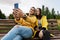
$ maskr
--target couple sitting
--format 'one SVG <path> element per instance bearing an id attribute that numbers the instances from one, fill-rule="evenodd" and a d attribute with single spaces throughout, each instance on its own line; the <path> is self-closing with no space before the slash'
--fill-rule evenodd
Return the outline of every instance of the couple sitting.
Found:
<path id="1" fill-rule="evenodd" d="M 49 34 L 50 34 L 47 30 L 47 26 L 48 24 L 46 16 L 41 16 L 41 9 L 40 8 L 34 9 L 36 8 L 32 7 L 29 12 L 29 15 L 28 16 L 23 13 L 21 9 L 13 9 L 13 15 L 15 19 L 15 22 L 18 23 L 18 24 L 13 27 L 1 40 L 23 40 L 23 38 L 30 38 L 34 35 L 36 37 L 38 37 L 42 40 L 50 40 L 50 38 Z M 36 12 L 36 16 L 35 14 Z M 42 25 L 42 26 L 41 27 L 41 25 Z"/>

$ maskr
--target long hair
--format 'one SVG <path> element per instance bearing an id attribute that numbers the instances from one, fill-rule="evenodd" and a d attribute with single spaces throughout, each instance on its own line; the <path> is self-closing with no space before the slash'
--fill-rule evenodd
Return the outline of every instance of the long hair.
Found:
<path id="1" fill-rule="evenodd" d="M 39 15 L 36 15 L 37 19 L 41 19 L 42 15 L 41 14 L 41 9 L 40 8 L 36 8 L 39 10 Z"/>

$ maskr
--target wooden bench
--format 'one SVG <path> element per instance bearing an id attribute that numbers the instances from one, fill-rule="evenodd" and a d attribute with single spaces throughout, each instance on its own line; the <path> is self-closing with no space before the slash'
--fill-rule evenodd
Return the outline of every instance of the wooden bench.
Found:
<path id="1" fill-rule="evenodd" d="M 3 36 L 4 35 L 16 24 L 14 20 L 10 19 L 0 19 L 0 36 Z"/>
<path id="2" fill-rule="evenodd" d="M 0 37 L 4 36 L 14 25 L 16 25 L 15 21 L 12 19 L 0 19 Z M 48 25 L 50 30 L 49 31 L 53 34 L 57 36 L 51 38 L 51 40 L 60 40 L 60 33 L 58 29 L 57 31 L 57 23 L 56 19 L 48 19 L 49 25 Z M 33 38 L 35 39 L 30 39 L 33 40 L 38 40 L 40 38 Z"/>
<path id="3" fill-rule="evenodd" d="M 55 19 L 48 19 L 48 27 L 52 29 L 56 29 L 58 25 L 57 20 Z"/>

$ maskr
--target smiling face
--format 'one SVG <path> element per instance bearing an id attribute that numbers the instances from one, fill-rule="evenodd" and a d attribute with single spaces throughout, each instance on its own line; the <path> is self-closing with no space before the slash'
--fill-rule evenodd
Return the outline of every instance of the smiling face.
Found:
<path id="1" fill-rule="evenodd" d="M 31 15 L 35 13 L 35 9 L 36 8 L 32 7 L 29 12 Z"/>
<path id="2" fill-rule="evenodd" d="M 42 15 L 41 14 L 41 10 L 42 9 L 38 8 L 36 10 L 36 17 L 39 19 L 41 19 Z"/>
<path id="3" fill-rule="evenodd" d="M 41 13 L 40 9 L 37 8 L 36 11 L 37 14 L 35 15 L 40 15 L 41 14 L 40 11 Z"/>

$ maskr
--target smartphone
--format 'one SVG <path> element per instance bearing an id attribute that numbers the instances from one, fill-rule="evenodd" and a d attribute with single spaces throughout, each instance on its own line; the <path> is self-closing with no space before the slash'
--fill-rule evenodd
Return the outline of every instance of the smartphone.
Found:
<path id="1" fill-rule="evenodd" d="M 15 6 L 13 7 L 18 9 L 18 3 L 15 3 L 14 5 Z"/>

